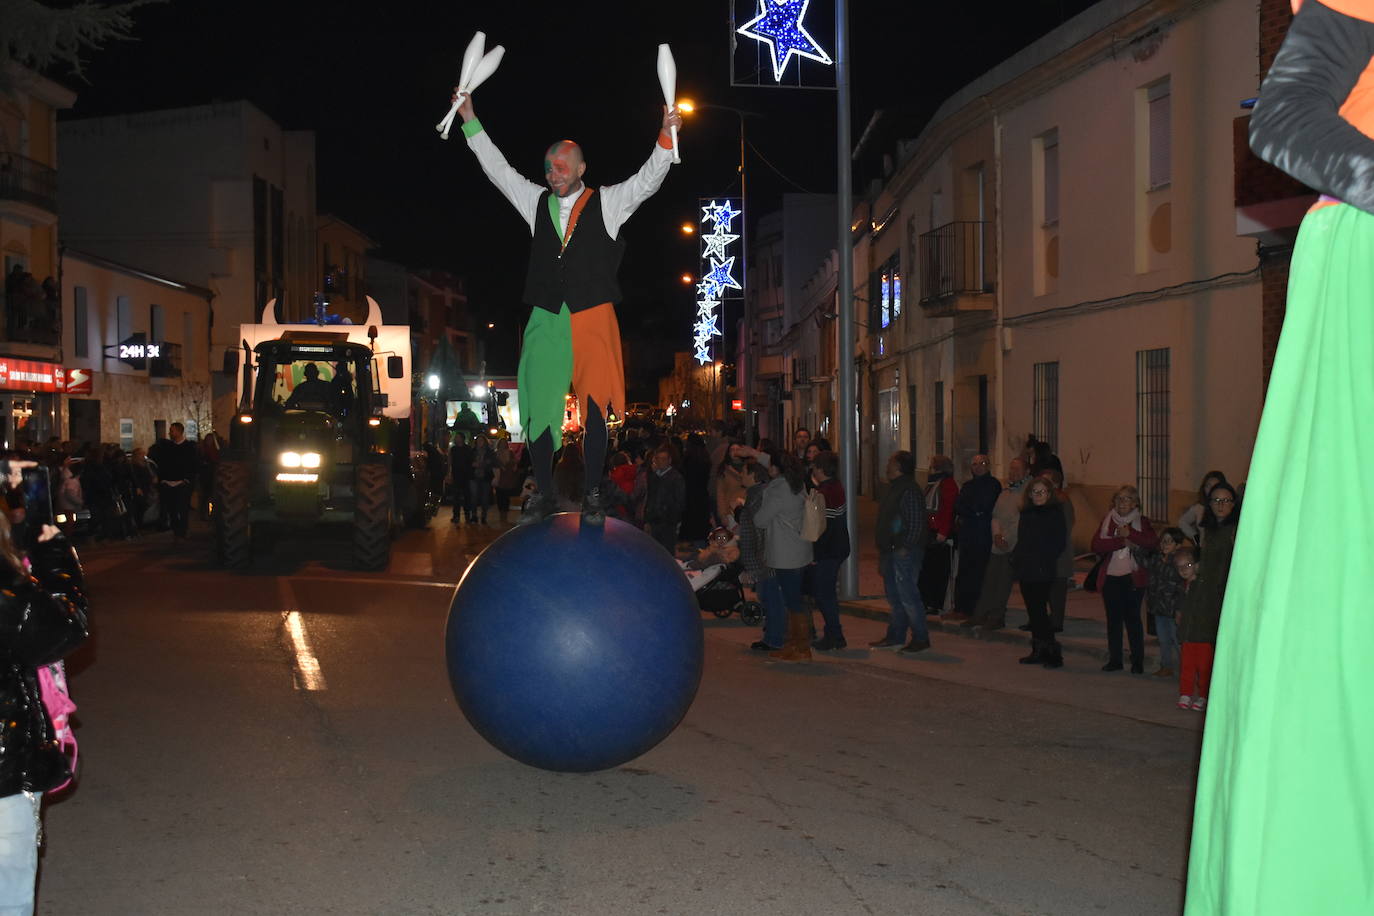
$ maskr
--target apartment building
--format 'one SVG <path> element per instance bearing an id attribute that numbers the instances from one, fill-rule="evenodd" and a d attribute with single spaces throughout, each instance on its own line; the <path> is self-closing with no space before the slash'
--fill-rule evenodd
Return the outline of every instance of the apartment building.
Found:
<path id="1" fill-rule="evenodd" d="M 60 198 L 64 243 L 90 254 L 213 291 L 215 298 L 210 342 L 217 351 L 235 348 L 239 324 L 258 321 L 265 303 L 276 298 L 281 321 L 301 320 L 309 317 L 320 281 L 316 240 L 315 144 L 313 131 L 287 131 L 251 103 L 239 101 L 62 122 L 58 129 L 64 161 Z M 235 379 L 218 372 L 214 377 L 217 417 L 232 414 Z"/>
<path id="2" fill-rule="evenodd" d="M 989 453 L 1000 470 L 1031 434 L 1052 444 L 1090 517 L 1121 482 L 1138 484 L 1149 516 L 1170 519 L 1189 501 L 1203 472 L 1212 467 L 1244 480 L 1262 403 L 1261 272 L 1254 239 L 1237 233 L 1234 135 L 1241 101 L 1256 95 L 1257 14 L 1254 5 L 1237 0 L 1103 0 L 951 96 L 916 138 L 899 145 L 893 171 L 855 207 L 855 297 L 864 327 L 859 329 L 861 489 L 873 492 L 885 453 L 899 447 L 952 457 L 962 478 L 974 453 Z"/>

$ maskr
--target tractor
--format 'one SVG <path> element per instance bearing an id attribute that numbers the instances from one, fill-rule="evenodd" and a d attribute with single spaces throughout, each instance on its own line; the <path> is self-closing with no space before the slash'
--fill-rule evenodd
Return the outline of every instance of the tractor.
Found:
<path id="1" fill-rule="evenodd" d="M 255 549 L 262 550 L 281 534 L 335 524 L 351 527 L 352 565 L 367 571 L 387 568 L 392 534 L 421 501 L 410 464 L 410 342 L 408 326 L 382 326 L 378 304 L 369 297 L 369 321 L 363 325 L 278 324 L 274 319 L 275 300 L 267 304 L 260 324 L 241 325 L 241 366 L 228 354 L 226 369 L 238 368 L 239 398 L 229 437 L 229 447 L 218 464 L 213 497 L 215 546 L 220 564 L 231 569 L 249 566 Z"/>

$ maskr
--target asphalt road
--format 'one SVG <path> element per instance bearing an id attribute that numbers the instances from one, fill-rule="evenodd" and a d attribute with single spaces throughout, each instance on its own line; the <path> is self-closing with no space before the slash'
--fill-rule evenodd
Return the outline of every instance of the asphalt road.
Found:
<path id="1" fill-rule="evenodd" d="M 329 562 L 329 546 L 287 538 L 248 575 L 213 570 L 204 531 L 178 547 L 165 534 L 85 552 L 94 601 L 94 638 L 70 663 L 84 770 L 77 790 L 47 807 L 39 914 L 1054 914 L 1168 914 L 1180 911 L 1201 715 L 1174 709 L 1172 686 L 1072 660 L 1061 672 L 1018 666 L 1018 647 L 936 634 L 936 648 L 915 658 L 852 649 L 804 666 L 768 661 L 747 652 L 754 630 L 703 615 L 707 656 L 701 691 L 683 724 L 660 746 L 620 769 L 584 775 L 546 773 L 506 759 L 470 729 L 450 694 L 441 641 L 453 582 L 495 531 L 451 530 L 444 517 L 398 541 L 388 573 L 360 574 Z M 856 618 L 846 621 L 851 646 L 878 637 L 881 624 Z"/>

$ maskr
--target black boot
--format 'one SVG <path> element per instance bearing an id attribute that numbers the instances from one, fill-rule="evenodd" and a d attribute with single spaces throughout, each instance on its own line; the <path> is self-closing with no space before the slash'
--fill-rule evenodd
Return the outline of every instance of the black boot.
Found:
<path id="1" fill-rule="evenodd" d="M 557 499 L 552 496 L 534 495 L 527 498 L 521 515 L 517 521 L 517 525 L 524 526 L 540 523 L 555 513 L 558 507 Z"/>
<path id="2" fill-rule="evenodd" d="M 1046 641 L 1041 661 L 1044 667 L 1049 668 L 1059 668 L 1063 666 L 1063 660 L 1062 649 L 1059 643 L 1052 638 Z"/>
<path id="3" fill-rule="evenodd" d="M 586 524 L 596 526 L 604 526 L 608 501 L 605 497 L 600 486 L 588 489 L 585 493 L 581 509 L 581 519 Z"/>
<path id="4" fill-rule="evenodd" d="M 1020 664 L 1027 665 L 1040 663 L 1044 662 L 1045 646 L 1042 640 L 1036 639 L 1032 639 L 1031 653 L 1019 660 Z"/>

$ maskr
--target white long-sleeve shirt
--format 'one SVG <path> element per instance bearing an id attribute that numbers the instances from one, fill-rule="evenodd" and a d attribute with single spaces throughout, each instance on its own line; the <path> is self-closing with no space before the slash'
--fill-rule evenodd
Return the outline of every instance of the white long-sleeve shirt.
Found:
<path id="1" fill-rule="evenodd" d="M 489 180 L 517 210 L 529 225 L 532 236 L 535 230 L 539 199 L 549 188 L 545 185 L 531 182 L 512 168 L 478 120 L 464 123 L 463 128 L 469 146 Z M 672 151 L 656 143 L 649 158 L 636 174 L 624 182 L 600 187 L 601 205 L 606 231 L 610 237 L 616 238 L 623 224 L 641 204 L 656 192 L 661 185 L 672 163 Z M 559 235 L 565 237 L 570 214 L 575 203 L 588 189 L 584 184 L 579 194 L 559 198 Z"/>

